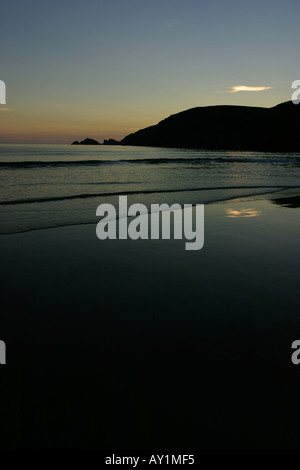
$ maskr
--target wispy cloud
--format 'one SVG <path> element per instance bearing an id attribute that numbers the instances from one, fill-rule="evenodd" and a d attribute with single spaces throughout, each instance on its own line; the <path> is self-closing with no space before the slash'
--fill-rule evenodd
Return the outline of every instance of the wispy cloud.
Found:
<path id="1" fill-rule="evenodd" d="M 177 20 L 170 20 L 165 22 L 165 26 L 168 28 L 173 28 L 181 24 L 181 22 Z"/>
<path id="2" fill-rule="evenodd" d="M 2 108 L 0 105 L 0 111 L 11 111 L 14 109 L 10 108 Z"/>
<path id="3" fill-rule="evenodd" d="M 237 86 L 234 86 L 230 88 L 229 93 L 233 93 L 245 91 L 248 92 L 254 92 L 263 91 L 271 89 L 271 87 L 269 86 L 260 86 L 252 87 L 241 85 Z"/>

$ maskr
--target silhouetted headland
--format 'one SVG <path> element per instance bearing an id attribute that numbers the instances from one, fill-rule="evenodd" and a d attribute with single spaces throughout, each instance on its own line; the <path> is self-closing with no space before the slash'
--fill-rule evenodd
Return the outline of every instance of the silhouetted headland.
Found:
<path id="1" fill-rule="evenodd" d="M 271 108 L 223 105 L 193 108 L 170 116 L 157 124 L 140 130 L 127 136 L 123 140 L 107 139 L 101 144 L 96 140 L 88 138 L 80 142 L 76 141 L 71 145 L 110 145 L 139 146 L 217 150 L 279 152 L 300 152 L 300 140 L 298 135 L 300 120 L 300 106 L 294 105 L 291 101 L 283 103 Z"/>
<path id="2" fill-rule="evenodd" d="M 85 140 L 81 141 L 75 141 L 70 145 L 101 145 L 98 141 L 93 139 L 87 138 Z"/>
<path id="3" fill-rule="evenodd" d="M 114 139 L 111 139 L 111 138 L 107 140 L 105 139 L 104 138 L 103 145 L 121 145 L 121 142 Z"/>
<path id="4" fill-rule="evenodd" d="M 291 102 L 286 102 L 270 108 L 225 105 L 219 106 L 197 107 L 172 115 L 157 124 L 138 131 L 127 136 L 121 141 L 122 145 L 180 148 L 189 148 L 213 150 L 227 150 L 285 152 L 300 152 L 299 130 L 300 118 L 300 106 L 295 105 Z"/>

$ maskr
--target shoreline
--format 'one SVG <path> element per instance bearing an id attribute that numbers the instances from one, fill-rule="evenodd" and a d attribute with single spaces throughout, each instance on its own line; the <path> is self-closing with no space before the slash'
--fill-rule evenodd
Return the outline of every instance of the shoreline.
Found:
<path id="1" fill-rule="evenodd" d="M 258 199 L 267 200 L 271 200 L 273 197 L 266 197 L 269 195 L 285 193 L 290 191 L 295 192 L 300 192 L 300 187 L 296 186 L 291 186 L 287 187 L 277 187 L 277 189 L 273 189 L 270 191 L 265 192 L 261 192 L 257 194 L 243 195 L 211 201 L 204 204 L 204 206 L 210 206 L 216 204 L 220 204 L 232 201 L 245 200 L 260 200 Z M 0 237 L 5 236 L 27 233 L 43 230 L 56 229 L 68 227 L 73 227 L 85 225 L 97 224 L 97 220 L 87 222 L 86 221 L 67 224 L 62 224 L 50 226 L 46 227 L 34 228 L 6 233 L 0 233 Z M 171 190 L 169 191 L 154 191 L 161 194 L 166 193 L 194 192 L 199 191 L 208 191 L 219 190 L 234 189 L 236 188 L 204 188 L 200 190 L 198 189 Z M 112 194 L 115 196 L 122 195 L 131 195 L 130 190 L 129 192 L 119 193 Z M 111 196 L 104 194 L 100 197 L 105 198 Z M 193 202 L 192 206 L 194 207 L 197 205 Z M 150 191 L 146 194 L 150 194 L 153 192 Z M 249 190 L 254 187 L 249 186 Z M 248 189 L 248 187 L 243 187 L 243 189 Z M 118 213 L 117 215 L 117 221 L 119 218 Z M 99 197 L 97 194 L 93 197 Z M 240 189 L 242 188 L 237 187 L 236 189 Z M 141 194 L 139 193 L 133 193 L 136 194 Z"/>

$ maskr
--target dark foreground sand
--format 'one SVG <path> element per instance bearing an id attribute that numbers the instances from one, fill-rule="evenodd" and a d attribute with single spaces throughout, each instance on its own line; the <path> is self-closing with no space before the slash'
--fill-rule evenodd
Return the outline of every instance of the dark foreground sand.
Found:
<path id="1" fill-rule="evenodd" d="M 299 367 L 291 363 L 291 343 L 300 337 L 299 300 L 300 210 L 297 203 L 289 207 L 253 198 L 242 202 L 231 201 L 205 207 L 205 245 L 199 252 L 185 251 L 183 241 L 101 241 L 96 238 L 95 225 L 88 225 L 45 230 L 15 235 L 1 236 L 1 306 L 0 337 L 7 345 L 7 365 L 1 367 L 1 448 L 96 448 L 117 451 L 121 449 L 176 450 L 263 448 L 300 448 Z"/>

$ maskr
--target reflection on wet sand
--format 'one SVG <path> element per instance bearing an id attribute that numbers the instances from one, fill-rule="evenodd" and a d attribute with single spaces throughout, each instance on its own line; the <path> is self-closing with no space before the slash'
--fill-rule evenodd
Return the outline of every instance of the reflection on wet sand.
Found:
<path id="1" fill-rule="evenodd" d="M 261 215 L 261 211 L 253 208 L 250 208 L 248 209 L 235 210 L 231 209 L 226 209 L 227 217 L 230 218 L 245 218 L 256 217 Z"/>

